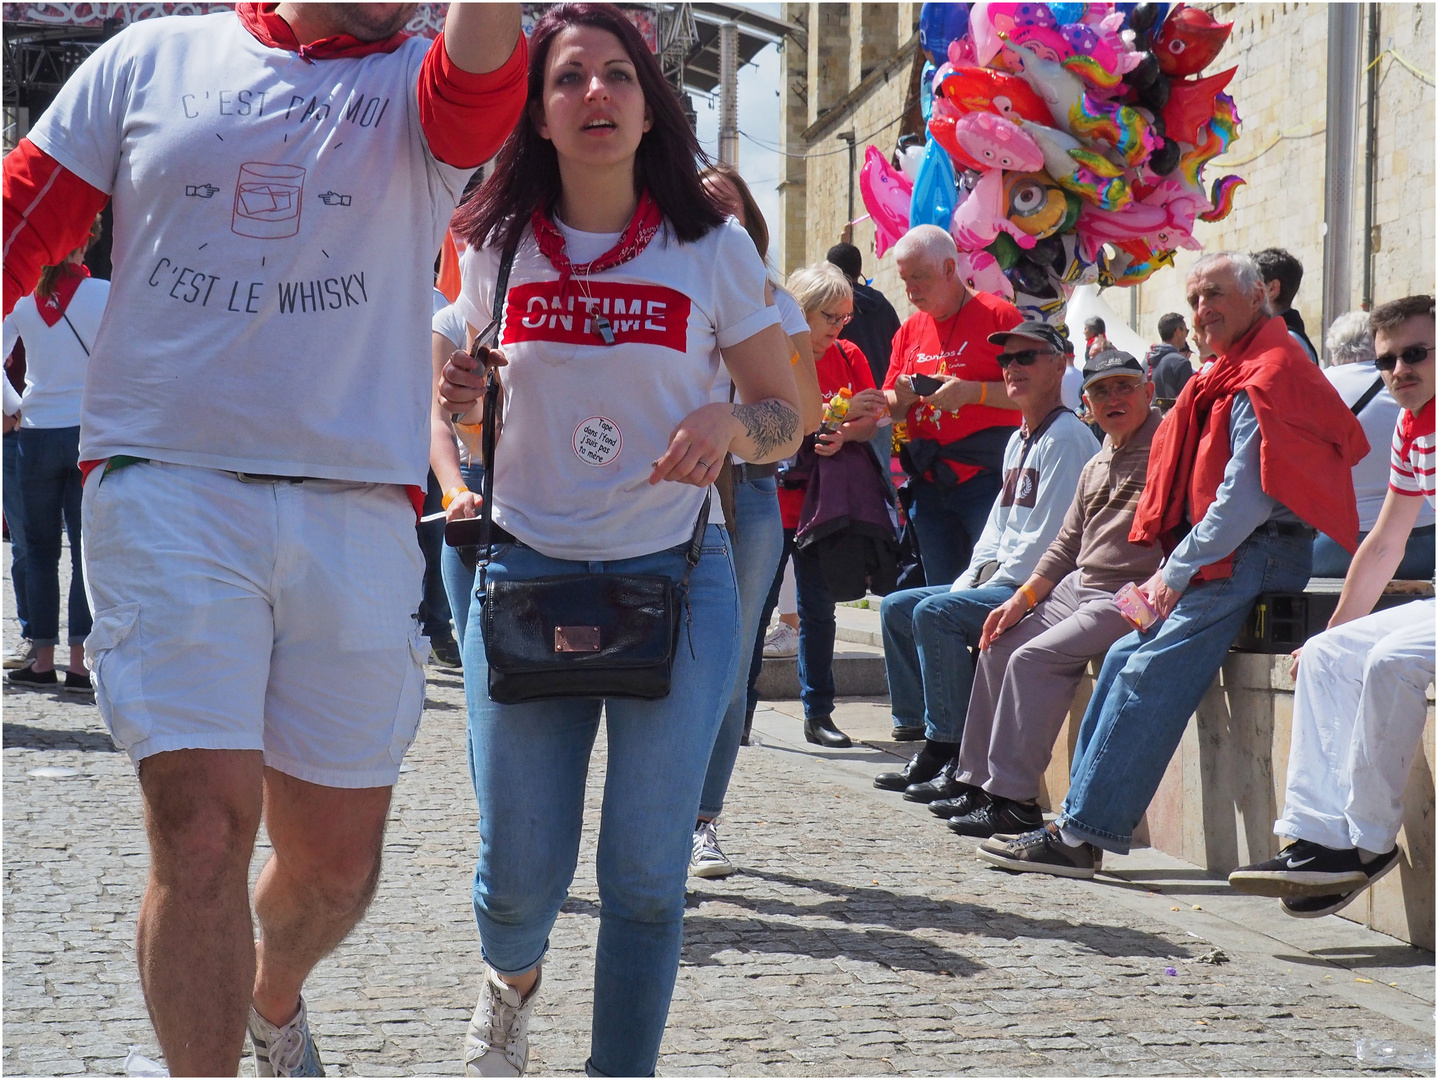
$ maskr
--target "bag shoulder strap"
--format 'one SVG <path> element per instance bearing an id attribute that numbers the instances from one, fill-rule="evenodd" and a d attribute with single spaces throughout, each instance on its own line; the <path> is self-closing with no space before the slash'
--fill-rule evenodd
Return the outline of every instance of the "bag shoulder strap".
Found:
<path id="1" fill-rule="evenodd" d="M 1383 388 L 1383 381 L 1380 374 L 1351 408 L 1352 413 L 1357 417 L 1364 409 Z"/>
<path id="2" fill-rule="evenodd" d="M 65 312 L 61 312 L 62 316 L 76 338 L 82 349 L 87 357 L 91 355 L 89 350 L 84 341 Z"/>

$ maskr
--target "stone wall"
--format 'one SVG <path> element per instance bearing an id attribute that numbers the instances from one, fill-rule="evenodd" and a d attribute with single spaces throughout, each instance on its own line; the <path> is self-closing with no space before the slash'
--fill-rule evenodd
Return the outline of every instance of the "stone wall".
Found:
<path id="1" fill-rule="evenodd" d="M 1312 3 L 1208 4 L 1217 17 L 1235 22 L 1234 33 L 1210 72 L 1239 68 L 1230 88 L 1244 122 L 1239 141 L 1206 169 L 1209 180 L 1233 171 L 1249 181 L 1237 194 L 1234 212 L 1222 222 L 1196 225 L 1195 234 L 1207 250 L 1286 247 L 1303 262 L 1307 276 L 1295 302 L 1316 342 L 1321 336 L 1328 15 L 1326 5 Z M 808 157 L 787 159 L 782 241 L 775 254 L 784 273 L 818 259 L 839 237 L 847 211 L 849 158 L 836 133 L 853 131 L 859 144 L 854 164 L 862 166 L 864 146 L 871 142 L 887 154 L 895 144 L 913 70 L 912 36 L 920 4 L 782 4 L 785 18 L 799 17 L 810 29 L 807 56 L 794 56 L 786 95 L 785 150 Z M 1423 74 L 1417 76 L 1390 54 L 1379 60 L 1377 159 L 1374 225 L 1374 301 L 1433 290 L 1435 161 L 1433 76 L 1437 11 L 1427 4 L 1381 4 L 1379 18 L 1381 50 L 1394 50 Z M 1139 289 L 1107 292 L 1104 299 L 1145 337 L 1156 341 L 1156 319 L 1166 311 L 1184 311 L 1183 274 L 1199 253 L 1185 251 Z M 1360 78 L 1359 91 L 1350 308 L 1362 300 L 1367 78 Z M 889 255 L 875 258 L 871 223 L 856 225 L 853 241 L 865 255 L 865 270 L 903 316 L 911 312 Z M 890 41 L 898 42 L 898 52 L 886 60 L 881 54 Z M 856 191 L 856 216 L 865 213 Z"/>
<path id="2" fill-rule="evenodd" d="M 1134 838 L 1218 874 L 1273 856 L 1281 844 L 1271 829 L 1282 807 L 1292 724 L 1293 685 L 1287 656 L 1230 653 L 1218 678 L 1198 707 Z M 1434 949 L 1434 798 L 1435 734 L 1434 711 L 1430 698 L 1427 722 L 1404 794 L 1405 824 L 1397 839 L 1401 853 L 1399 867 L 1341 913 L 1345 917 L 1429 950 Z M 1092 677 L 1084 678 L 1045 775 L 1040 802 L 1055 811 L 1067 793 L 1074 741 L 1092 690 Z"/>
<path id="3" fill-rule="evenodd" d="M 1252 251 L 1271 246 L 1285 247 L 1302 261 L 1306 275 L 1295 302 L 1316 345 L 1321 341 L 1328 18 L 1327 5 L 1309 3 L 1213 5 L 1214 16 L 1236 23 L 1230 40 L 1209 71 L 1239 68 L 1227 91 L 1235 98 L 1243 122 L 1238 142 L 1206 167 L 1208 182 L 1231 171 L 1244 177 L 1248 184 L 1237 191 L 1233 213 L 1221 223 L 1197 223 L 1194 234 L 1207 250 Z M 1434 90 L 1389 55 L 1379 60 L 1378 121 L 1373 298 L 1377 303 L 1434 288 Z M 1379 17 L 1380 50 L 1394 49 L 1431 79 L 1435 47 L 1433 5 L 1381 4 Z M 1200 252 L 1180 252 L 1172 268 L 1161 270 L 1136 290 L 1135 329 L 1148 340 L 1157 340 L 1156 321 L 1166 311 L 1188 312 L 1183 295 L 1183 274 Z M 1363 281 L 1363 227 L 1367 78 L 1359 80 L 1358 137 L 1353 172 L 1355 183 L 1350 309 L 1361 306 Z M 1131 313 L 1129 298 L 1109 291 L 1104 297 L 1124 317 Z"/>

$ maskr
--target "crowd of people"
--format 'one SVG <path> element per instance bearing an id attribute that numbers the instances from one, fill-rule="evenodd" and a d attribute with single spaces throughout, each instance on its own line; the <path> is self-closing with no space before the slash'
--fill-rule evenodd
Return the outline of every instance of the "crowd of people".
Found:
<path id="1" fill-rule="evenodd" d="M 903 235 L 894 259 L 914 314 L 901 322 L 848 243 L 781 281 L 768 264 L 768 227 L 734 168 L 709 166 L 651 51 L 619 8 L 589 3 L 548 7 L 525 38 L 517 5 L 452 5 L 433 45 L 402 33 L 409 5 L 239 5 L 234 12 L 141 22 L 96 50 L 5 163 L 5 354 L 24 341 L 25 394 L 6 384 L 6 500 L 23 643 L 8 682 L 55 686 L 62 528 L 75 561 L 66 688 L 93 691 L 107 729 L 136 764 L 152 855 L 136 946 L 146 1005 L 173 1075 L 234 1075 L 248 1033 L 259 1075 L 324 1075 L 301 990 L 309 972 L 361 919 L 377 884 L 390 791 L 421 718 L 425 661 L 453 647 L 464 673 L 479 843 L 471 896 L 485 968 L 462 1053 L 468 1075 L 522 1075 L 550 935 L 577 868 L 586 776 L 602 719 L 609 744 L 596 866 L 600 893 L 589 1075 L 652 1075 L 678 971 L 687 877 L 732 874 L 718 828 L 740 746 L 748 741 L 775 606 L 794 628 L 805 739 L 824 748 L 851 745 L 834 720 L 835 603 L 878 594 L 895 741 L 921 743 L 908 764 L 873 781 L 932 810 L 995 867 L 1085 879 L 1128 846 L 1186 726 L 1261 592 L 1301 592 L 1313 574 L 1346 579 L 1330 626 L 1295 655 L 1294 733 L 1278 857 L 1233 872 L 1233 888 L 1274 897 L 1299 918 L 1337 911 L 1395 865 L 1405 777 L 1420 739 L 1433 667 L 1434 601 L 1373 611 L 1389 579 L 1433 575 L 1434 298 L 1411 296 L 1333 322 L 1323 368 L 1293 305 L 1303 267 L 1283 250 L 1205 254 L 1185 275 L 1189 316 L 1165 313 L 1144 359 L 1113 348 L 1100 319 L 1083 326 L 1085 344 L 964 283 L 953 237 L 929 224 Z M 218 79 L 226 86 L 283 86 L 296 102 L 378 94 L 376 108 L 175 112 L 169 104 Z M 1088 664 L 1102 664 L 1073 752 L 1068 797 L 1047 824 L 1037 797 L 1064 718 Z M 87 277 L 81 260 L 106 202 L 115 218 L 114 288 Z M 198 166 L 235 172 L 234 200 L 182 199 L 171 189 Z M 463 247 L 454 301 L 435 304 L 431 263 L 448 229 Z M 274 849 L 250 897 L 247 871 L 262 818 Z M 353 202 L 301 203 L 315 182 L 354 191 Z M 434 532 L 416 542 L 416 519 L 443 515 Z"/>

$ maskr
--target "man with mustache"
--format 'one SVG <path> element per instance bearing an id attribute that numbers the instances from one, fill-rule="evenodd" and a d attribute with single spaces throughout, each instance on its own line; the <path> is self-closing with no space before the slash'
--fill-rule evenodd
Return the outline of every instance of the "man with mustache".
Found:
<path id="1" fill-rule="evenodd" d="M 1130 540 L 1140 544 L 1162 543 L 1168 560 L 1140 589 L 1161 620 L 1116 642 L 1109 650 L 1080 728 L 1071 767 L 1071 788 L 1056 822 L 1009 840 L 993 837 L 980 846 L 979 857 L 1005 869 L 1091 879 L 1105 849 L 1124 855 L 1188 723 L 1261 592 L 1301 592 L 1310 576 L 1312 529 L 1318 528 L 1353 549 L 1359 525 L 1349 469 L 1368 449 L 1358 420 L 1268 307 L 1259 266 L 1249 256 L 1219 251 L 1197 260 L 1185 280 L 1197 338 L 1213 350 L 1216 361 L 1188 382 L 1155 437 Z"/>
<path id="2" fill-rule="evenodd" d="M 1237 869 L 1228 880 L 1239 891 L 1282 898 L 1282 910 L 1295 917 L 1312 918 L 1340 910 L 1399 862 L 1396 836 L 1402 824 L 1402 797 L 1411 763 L 1418 750 L 1426 715 L 1425 689 L 1434 679 L 1435 600 L 1425 599 L 1377 612 L 1371 610 L 1400 563 L 1424 498 L 1432 506 L 1435 496 L 1434 366 L 1435 326 L 1434 297 L 1411 296 L 1379 306 L 1371 314 L 1377 368 L 1401 409 L 1392 442 L 1389 489 L 1376 523 L 1354 556 L 1339 603 L 1326 630 L 1295 653 L 1295 690 L 1285 806 L 1274 832 L 1291 841 L 1276 858 Z"/>
<path id="3" fill-rule="evenodd" d="M 259 1076 L 323 1075 L 300 991 L 309 972 L 358 923 L 375 892 L 392 785 L 420 720 L 428 645 L 415 620 L 424 569 L 413 526 L 427 471 L 431 373 L 405 359 L 427 355 L 432 262 L 466 179 L 500 147 L 522 109 L 528 63 L 517 4 L 451 4 L 444 31 L 433 43 L 401 33 L 417 4 L 246 4 L 212 15 L 145 19 L 105 42 L 74 74 L 33 130 L 4 161 L 5 311 L 33 288 L 41 264 L 76 246 L 98 210 L 113 198 L 115 240 L 111 298 L 91 349 L 80 424 L 86 578 L 96 615 L 86 648 L 103 720 L 137 767 L 152 860 L 136 938 L 141 987 L 171 1074 L 235 1076 L 248 1026 Z M 248 897 L 248 868 L 262 817 L 274 850 Z"/>

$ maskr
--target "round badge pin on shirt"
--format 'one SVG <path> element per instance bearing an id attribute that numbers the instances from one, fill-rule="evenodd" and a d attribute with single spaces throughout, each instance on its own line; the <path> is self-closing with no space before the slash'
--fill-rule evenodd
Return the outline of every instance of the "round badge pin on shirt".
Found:
<path id="1" fill-rule="evenodd" d="M 573 437 L 573 448 L 576 455 L 586 465 L 601 467 L 612 463 L 620 454 L 623 444 L 622 433 L 617 425 L 607 417 L 595 415 L 585 419 L 576 427 Z"/>

